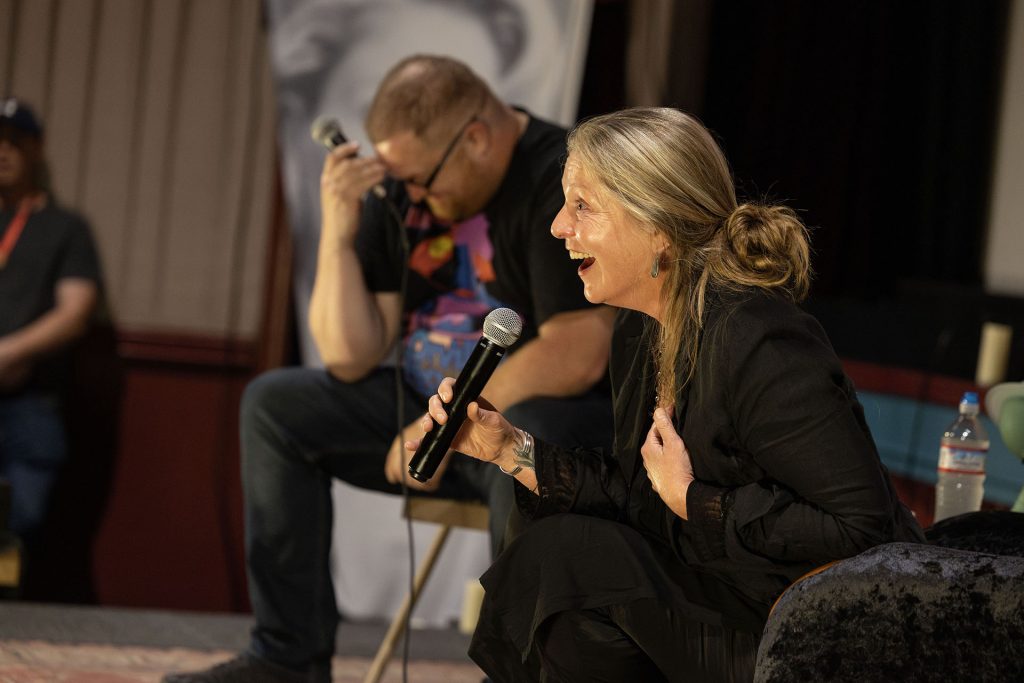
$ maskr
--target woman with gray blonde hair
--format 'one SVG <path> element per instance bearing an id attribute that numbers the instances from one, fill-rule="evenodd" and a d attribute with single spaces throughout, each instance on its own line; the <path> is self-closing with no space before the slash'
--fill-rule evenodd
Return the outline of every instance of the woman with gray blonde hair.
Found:
<path id="1" fill-rule="evenodd" d="M 551 228 L 577 261 L 587 300 L 620 307 L 611 361 L 616 436 L 612 453 L 563 449 L 539 441 L 511 424 L 482 397 L 470 410 L 453 449 L 498 466 L 515 477 L 517 504 L 531 522 L 481 579 L 487 593 L 469 654 L 496 681 L 749 681 L 769 607 L 790 583 L 817 566 L 889 541 L 923 541 L 921 530 L 897 497 L 875 447 L 851 383 L 819 324 L 797 306 L 810 285 L 808 233 L 797 215 L 787 207 L 738 203 L 728 164 L 710 133 L 693 117 L 674 109 L 641 107 L 589 119 L 571 132 L 563 178 L 565 201 Z M 429 416 L 443 424 L 454 381 L 448 378 L 429 401 Z"/>

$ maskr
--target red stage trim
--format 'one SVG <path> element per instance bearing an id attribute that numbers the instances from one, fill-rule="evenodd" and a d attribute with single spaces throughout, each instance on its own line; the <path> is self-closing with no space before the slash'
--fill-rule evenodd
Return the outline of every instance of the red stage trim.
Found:
<path id="1" fill-rule="evenodd" d="M 852 379 L 857 390 L 869 391 L 899 396 L 941 405 L 957 406 L 965 391 L 973 391 L 978 393 L 980 402 L 984 406 L 985 389 L 966 379 L 936 374 L 927 373 L 917 370 L 881 365 L 869 362 L 849 359 L 842 359 L 845 372 Z"/>

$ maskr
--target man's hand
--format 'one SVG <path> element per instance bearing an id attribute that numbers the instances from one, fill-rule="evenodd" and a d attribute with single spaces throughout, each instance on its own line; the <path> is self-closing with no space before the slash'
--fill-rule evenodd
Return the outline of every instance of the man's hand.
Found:
<path id="1" fill-rule="evenodd" d="M 408 441 L 417 441 L 422 438 L 424 432 L 421 425 L 421 417 L 405 427 L 400 435 L 396 436 L 392 443 L 388 453 L 385 465 L 385 475 L 388 482 L 398 485 L 404 479 L 409 488 L 425 491 L 436 491 L 451 456 L 451 451 L 446 455 L 433 477 L 426 483 L 417 481 L 408 474 L 409 463 L 416 452 L 404 450 L 404 443 Z"/>
<path id="2" fill-rule="evenodd" d="M 358 142 L 350 141 L 334 149 L 325 158 L 320 183 L 323 230 L 326 235 L 347 245 L 353 245 L 358 227 L 358 216 L 363 194 L 384 180 L 386 173 L 383 163 L 375 157 L 357 157 Z"/>

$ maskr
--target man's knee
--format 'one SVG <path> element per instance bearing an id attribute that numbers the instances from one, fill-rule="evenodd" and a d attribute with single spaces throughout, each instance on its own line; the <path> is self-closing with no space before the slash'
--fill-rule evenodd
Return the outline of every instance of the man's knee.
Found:
<path id="1" fill-rule="evenodd" d="M 279 368 L 261 374 L 247 384 L 242 395 L 240 405 L 240 416 L 243 423 L 251 421 L 257 416 L 273 410 L 276 405 L 280 405 L 283 400 L 287 400 L 286 394 L 293 383 L 292 378 L 298 368 Z"/>
<path id="2" fill-rule="evenodd" d="M 241 397 L 239 421 L 242 450 L 241 462 L 244 487 L 248 490 L 265 469 L 274 467 L 281 457 L 287 455 L 288 449 L 285 445 L 290 442 L 288 435 L 301 431 L 301 425 L 295 423 L 303 419 L 302 411 L 296 408 L 303 402 L 304 388 L 311 379 L 302 375 L 311 371 L 303 368 L 280 368 L 261 374 L 248 383 Z"/>

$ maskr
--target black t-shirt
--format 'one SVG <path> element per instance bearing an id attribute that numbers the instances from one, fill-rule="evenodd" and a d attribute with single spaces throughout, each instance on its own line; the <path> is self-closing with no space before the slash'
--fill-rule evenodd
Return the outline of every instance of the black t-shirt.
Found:
<path id="1" fill-rule="evenodd" d="M 550 224 L 564 202 L 561 186 L 562 164 L 566 154 L 564 129 L 532 117 L 525 132 L 518 141 L 504 180 L 482 213 L 454 225 L 437 224 L 422 207 L 411 206 L 402 184 L 392 181 L 387 184 L 389 201 L 397 208 L 397 217 L 381 200 L 371 196 L 365 201 L 357 248 L 368 288 L 376 293 L 400 290 L 403 255 L 400 231 L 394 227 L 401 216 L 410 250 L 406 299 L 405 367 L 410 383 L 425 393 L 432 392 L 443 375 L 457 373 L 478 339 L 486 313 L 499 306 L 511 308 L 523 318 L 524 328 L 519 344 L 534 337 L 540 325 L 554 314 L 589 307 L 574 263 L 561 242 L 550 234 Z"/>
<path id="2" fill-rule="evenodd" d="M 83 218 L 50 202 L 30 215 L 4 267 L 0 269 L 0 336 L 7 335 L 28 325 L 53 308 L 55 304 L 55 287 L 58 281 L 65 278 L 81 278 L 93 281 L 99 286 L 101 281 L 100 268 L 96 250 L 88 225 Z M 57 363 L 57 357 L 38 364 L 32 384 L 34 388 L 52 389 L 55 380 L 46 367 Z M 14 207 L 0 211 L 0 234 L 5 232 L 18 209 Z"/>

